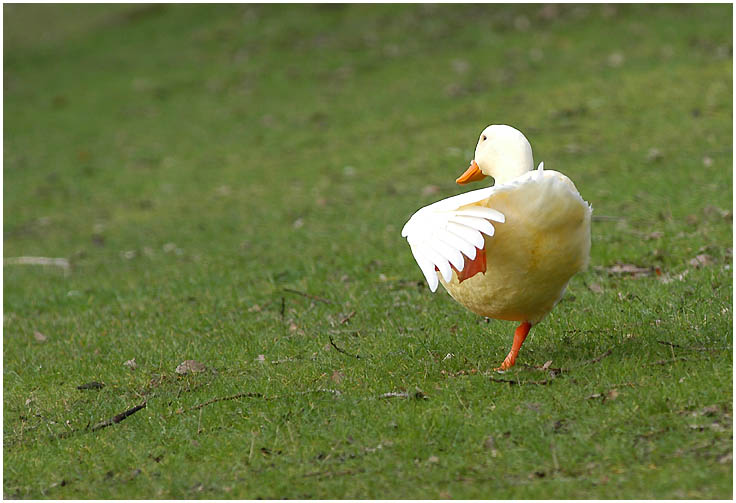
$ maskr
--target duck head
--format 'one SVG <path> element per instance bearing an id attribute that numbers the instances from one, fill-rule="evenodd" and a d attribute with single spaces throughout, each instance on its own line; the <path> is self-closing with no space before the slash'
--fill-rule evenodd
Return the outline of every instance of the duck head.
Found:
<path id="1" fill-rule="evenodd" d="M 479 138 L 475 151 L 475 156 L 467 170 L 456 181 L 459 185 L 483 179 L 487 176 L 492 176 L 497 184 L 505 183 L 533 169 L 533 159 L 531 146 L 525 136 L 515 128 L 505 125 L 490 125 L 484 129 Z"/>

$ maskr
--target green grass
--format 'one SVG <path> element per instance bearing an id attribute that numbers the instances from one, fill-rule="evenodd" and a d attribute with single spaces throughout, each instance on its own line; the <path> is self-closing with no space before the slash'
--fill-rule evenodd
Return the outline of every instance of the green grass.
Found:
<path id="1" fill-rule="evenodd" d="M 732 135 L 732 9 L 731 5 L 503 6 L 97 6 L 5 5 L 4 10 L 4 256 L 64 257 L 73 265 L 67 275 L 60 268 L 9 264 L 4 266 L 4 496 L 11 498 L 728 498 L 732 497 L 732 219 Z M 467 190 L 453 184 L 471 157 L 477 134 L 489 123 L 508 123 L 527 133 L 538 161 L 571 177 L 595 211 L 591 268 L 572 279 L 566 297 L 526 342 L 515 369 L 503 375 L 491 373 L 510 347 L 513 324 L 477 318 L 443 293 L 431 295 L 399 231 L 412 212 L 426 203 Z M 662 275 L 622 276 L 610 271 L 617 262 L 658 269 Z M 147 407 L 114 426 L 92 431 L 92 426 L 145 401 Z M 174 368 L 187 358 L 201 361 L 208 371 L 180 377 Z M 106 384 L 100 390 L 77 390 L 91 380 Z M 549 360 L 562 374 L 535 369 Z M 690 260 L 708 254 L 706 266 L 694 268 Z M 408 397 L 381 398 L 388 392 L 406 392 Z M 287 288 L 325 299 L 330 303 L 292 293 Z M 135 357 L 136 370 L 122 365 Z"/>

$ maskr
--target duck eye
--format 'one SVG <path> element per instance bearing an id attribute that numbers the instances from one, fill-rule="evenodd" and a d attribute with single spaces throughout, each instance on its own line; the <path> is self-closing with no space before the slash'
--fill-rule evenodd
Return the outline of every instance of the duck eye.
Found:
<path id="1" fill-rule="evenodd" d="M 482 135 L 482 140 L 485 141 L 487 139 L 486 135 Z"/>

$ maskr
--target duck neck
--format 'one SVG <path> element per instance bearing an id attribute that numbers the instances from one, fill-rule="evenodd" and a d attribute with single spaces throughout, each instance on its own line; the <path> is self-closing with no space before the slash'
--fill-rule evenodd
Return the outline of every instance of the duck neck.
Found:
<path id="1" fill-rule="evenodd" d="M 533 158 L 530 148 L 527 152 L 523 152 L 521 156 L 505 156 L 497 161 L 494 167 L 494 171 L 492 175 L 496 184 L 502 184 L 514 179 L 533 169 Z"/>

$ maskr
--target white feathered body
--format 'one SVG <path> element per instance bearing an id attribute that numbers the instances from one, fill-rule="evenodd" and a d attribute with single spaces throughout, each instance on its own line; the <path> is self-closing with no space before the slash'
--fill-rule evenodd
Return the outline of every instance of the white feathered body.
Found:
<path id="1" fill-rule="evenodd" d="M 591 242 L 590 232 L 591 208 L 582 198 L 570 179 L 559 172 L 544 169 L 530 171 L 506 183 L 452 197 L 421 209 L 406 224 L 403 233 L 408 239 L 415 257 L 434 292 L 437 278 L 453 298 L 473 312 L 491 318 L 539 323 L 561 299 L 570 277 L 587 266 Z M 486 270 L 460 282 L 456 271 L 462 270 L 454 253 L 462 247 L 467 249 L 469 227 L 482 237 L 486 256 Z M 481 224 L 475 226 L 468 216 L 463 217 L 463 229 L 457 228 L 458 217 L 453 215 L 476 214 L 476 220 L 497 221 L 489 233 Z M 501 218 L 481 218 L 483 207 L 499 213 Z M 476 254 L 462 251 L 470 260 Z M 477 240 L 473 246 L 481 248 Z"/>

